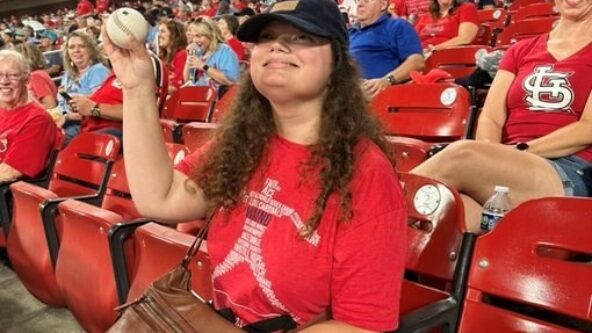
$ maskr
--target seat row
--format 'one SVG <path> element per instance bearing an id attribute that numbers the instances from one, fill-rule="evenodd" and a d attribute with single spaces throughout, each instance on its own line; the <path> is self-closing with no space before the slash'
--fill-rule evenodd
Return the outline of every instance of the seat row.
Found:
<path id="1" fill-rule="evenodd" d="M 485 45 L 500 48 L 507 48 L 512 44 L 520 40 L 544 33 L 550 31 L 560 16 L 553 3 L 548 3 L 539 0 L 521 7 L 513 7 L 511 6 L 507 9 L 500 8 L 490 9 L 485 9 L 478 11 L 479 19 L 479 30 L 476 38 L 473 44 Z"/>
<path id="2" fill-rule="evenodd" d="M 428 328 L 439 327 L 446 332 L 487 332 L 521 331 L 526 332 L 564 332 L 590 326 L 589 300 L 592 296 L 592 286 L 586 280 L 592 272 L 592 247 L 591 242 L 592 199 L 548 198 L 525 203 L 509 213 L 493 232 L 478 239 L 464 230 L 464 211 L 459 194 L 442 183 L 415 175 L 401 173 L 400 178 L 405 191 L 409 215 L 406 266 L 407 272 L 402 291 L 400 332 L 430 331 Z M 14 202 L 12 222 L 8 229 L 8 253 L 15 270 L 27 288 L 35 297 L 52 306 L 67 306 L 88 332 L 102 332 L 113 323 L 117 314 L 113 308 L 138 297 L 151 282 L 178 264 L 195 236 L 140 218 L 131 200 L 117 140 L 101 134 L 82 134 L 58 155 L 47 190 L 20 181 L 11 185 Z M 193 289 L 205 298 L 211 298 L 210 265 L 205 244 L 191 265 Z M 169 155 L 174 160 L 180 160 L 188 149 L 179 145 L 169 145 Z M 542 319 L 532 314 L 539 312 L 546 316 Z"/>

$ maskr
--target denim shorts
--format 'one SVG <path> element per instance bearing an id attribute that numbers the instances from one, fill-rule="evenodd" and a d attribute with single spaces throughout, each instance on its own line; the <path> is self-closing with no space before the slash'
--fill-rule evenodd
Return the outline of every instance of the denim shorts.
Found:
<path id="1" fill-rule="evenodd" d="M 548 159 L 549 163 L 555 168 L 562 181 L 565 195 L 569 196 L 592 197 L 592 164 L 589 162 L 575 155 L 565 157 L 556 159 Z"/>

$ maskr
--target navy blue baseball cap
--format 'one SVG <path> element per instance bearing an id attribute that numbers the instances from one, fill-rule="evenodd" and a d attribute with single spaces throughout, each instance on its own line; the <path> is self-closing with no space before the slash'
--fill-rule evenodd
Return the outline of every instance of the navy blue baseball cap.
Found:
<path id="1" fill-rule="evenodd" d="M 279 21 L 286 22 L 293 25 L 303 31 L 313 35 L 338 40 L 347 46 L 348 44 L 348 35 L 345 21 L 337 5 L 334 0 L 287 0 L 274 3 L 266 13 L 259 14 L 252 17 L 245 21 L 239 28 L 237 32 L 237 38 L 242 41 L 247 42 L 256 42 L 262 29 L 271 21 Z"/>

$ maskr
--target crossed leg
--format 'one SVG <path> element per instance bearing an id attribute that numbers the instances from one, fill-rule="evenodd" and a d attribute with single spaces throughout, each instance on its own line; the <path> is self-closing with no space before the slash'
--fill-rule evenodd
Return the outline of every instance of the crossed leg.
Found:
<path id="1" fill-rule="evenodd" d="M 510 204 L 514 207 L 523 202 L 531 199 L 549 196 L 563 196 L 564 192 L 561 180 L 555 170 L 547 160 L 537 155 L 517 150 L 513 147 L 500 144 L 480 141 L 463 140 L 451 144 L 442 151 L 415 168 L 410 172 L 438 180 L 457 190 L 462 194 L 465 211 L 466 224 L 469 231 L 479 232 L 479 219 L 482 205 L 493 193 L 494 185 L 503 185 L 509 187 Z"/>

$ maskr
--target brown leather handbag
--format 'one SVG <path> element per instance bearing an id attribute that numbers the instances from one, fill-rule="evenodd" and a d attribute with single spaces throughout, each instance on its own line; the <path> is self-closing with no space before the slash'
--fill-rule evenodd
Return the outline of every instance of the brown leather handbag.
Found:
<path id="1" fill-rule="evenodd" d="M 208 333 L 225 333 L 246 332 L 238 328 L 215 312 L 202 298 L 192 292 L 190 285 L 191 277 L 191 272 L 188 267 L 190 261 L 198 251 L 203 240 L 211 220 L 208 220 L 185 255 L 181 264 L 154 282 L 145 293 L 133 302 L 120 306 L 117 310 L 122 312 L 118 320 L 107 332 L 112 333 L 148 332 L 171 333 L 187 333 L 191 332 Z"/>

